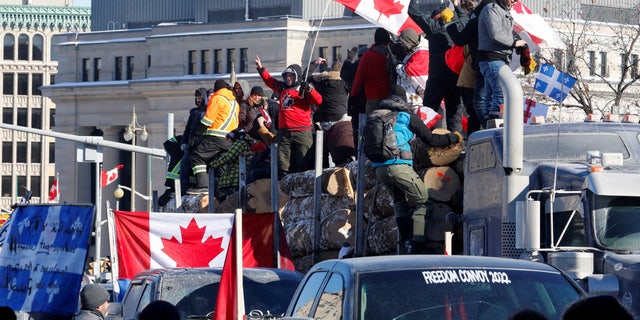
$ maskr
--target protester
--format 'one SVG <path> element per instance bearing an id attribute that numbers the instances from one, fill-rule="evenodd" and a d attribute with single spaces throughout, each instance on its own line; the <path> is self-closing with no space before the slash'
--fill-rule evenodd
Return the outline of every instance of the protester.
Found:
<path id="1" fill-rule="evenodd" d="M 312 168 L 313 161 L 309 161 L 308 155 L 313 144 L 311 113 L 311 105 L 321 105 L 322 97 L 311 85 L 304 81 L 301 67 L 297 64 L 289 65 L 282 73 L 283 81 L 279 81 L 272 77 L 262 63 L 257 54 L 255 62 L 258 71 L 265 84 L 275 92 L 279 98 L 278 127 L 277 139 L 278 147 L 279 177 L 294 172 L 306 171 Z"/>
<path id="2" fill-rule="evenodd" d="M 427 81 L 423 101 L 424 106 L 430 107 L 437 112 L 441 112 L 440 107 L 443 100 L 445 105 L 446 127 L 451 131 L 462 131 L 462 118 L 465 114 L 464 106 L 462 104 L 460 96 L 456 86 L 458 76 L 446 65 L 445 56 L 446 51 L 452 47 L 453 43 L 445 29 L 445 25 L 453 16 L 450 9 L 442 6 L 437 9 L 429 15 L 423 14 L 420 10 L 418 0 L 411 0 L 408 9 L 408 14 L 424 32 L 429 42 L 429 77 Z"/>
<path id="3" fill-rule="evenodd" d="M 401 32 L 399 37 L 400 43 L 407 49 L 407 54 L 400 65 L 397 66 L 398 78 L 398 84 L 402 86 L 408 94 L 409 102 L 414 106 L 420 106 L 424 103 L 422 97 L 424 93 L 429 75 L 429 64 L 430 55 L 428 42 L 413 29 L 409 28 Z"/>
<path id="4" fill-rule="evenodd" d="M 108 291 L 102 286 L 98 284 L 87 284 L 80 290 L 80 299 L 81 309 L 79 314 L 75 318 L 75 320 L 101 320 L 105 318 L 108 310 L 110 297 Z"/>
<path id="5" fill-rule="evenodd" d="M 226 138 L 233 142 L 229 150 L 211 162 L 214 169 L 223 169 L 223 173 L 220 177 L 217 187 L 215 196 L 221 204 L 226 198 L 226 197 L 238 191 L 239 185 L 240 168 L 239 163 L 239 157 L 248 153 L 253 142 L 244 129 L 238 128 L 227 134 Z M 246 164 L 249 164 L 250 159 L 246 159 Z"/>
<path id="6" fill-rule="evenodd" d="M 500 107 L 504 102 L 504 96 L 499 81 L 499 71 L 502 66 L 509 66 L 513 48 L 526 48 L 526 41 L 514 37 L 513 26 L 513 18 L 510 12 L 513 5 L 517 0 L 495 0 L 495 2 L 486 5 L 482 10 L 478 19 L 478 51 L 479 69 L 484 78 L 485 90 L 484 89 L 486 103 L 484 113 L 485 120 L 497 119 L 500 118 Z"/>
<path id="7" fill-rule="evenodd" d="M 634 319 L 633 315 L 628 310 L 623 307 L 615 297 L 607 295 L 598 295 L 579 300 L 570 306 L 564 313 L 562 319 L 565 320 L 598 320 L 605 319 L 628 320 Z"/>
<path id="8" fill-rule="evenodd" d="M 165 181 L 164 186 L 166 187 L 165 191 L 158 199 L 158 206 L 165 206 L 175 194 L 175 180 L 180 178 L 181 168 L 182 167 L 181 162 L 184 157 L 184 153 L 181 148 L 182 136 L 174 136 L 166 140 L 163 144 L 164 149 L 169 156 L 169 162 L 167 166 L 167 171 L 165 177 Z"/>
<path id="9" fill-rule="evenodd" d="M 188 189 L 195 184 L 195 180 L 192 168 L 190 155 L 191 151 L 189 147 L 191 139 L 196 139 L 193 137 L 196 126 L 199 126 L 201 120 L 206 112 L 209 96 L 209 91 L 205 88 L 202 87 L 195 90 L 194 99 L 195 107 L 190 110 L 188 119 L 182 137 L 181 144 L 181 148 L 183 152 L 183 156 L 180 165 L 180 172 L 181 194 L 182 196 L 186 195 Z"/>
<path id="10" fill-rule="evenodd" d="M 231 147 L 231 142 L 226 139 L 227 134 L 238 127 L 238 121 L 239 107 L 230 86 L 223 80 L 217 80 L 214 85 L 214 93 L 210 98 L 205 115 L 195 129 L 193 135 L 189 141 L 191 149 L 191 159 L 192 169 L 196 177 L 196 185 L 187 191 L 188 194 L 206 194 L 208 191 L 208 176 L 207 171 L 209 163 L 214 160 L 222 153 L 227 151 Z"/>
<path id="11" fill-rule="evenodd" d="M 253 86 L 248 100 L 249 108 L 247 114 L 247 123 L 244 128 L 247 133 L 256 140 L 260 140 L 269 145 L 275 138 L 275 130 L 273 122 L 273 119 L 277 117 L 277 109 L 273 110 L 269 106 L 268 102 L 264 97 L 264 92 L 261 86 Z"/>
<path id="12" fill-rule="evenodd" d="M 363 54 L 369 49 L 365 46 L 359 48 L 353 47 L 348 53 L 348 59 L 344 60 L 340 73 L 340 77 L 345 81 L 350 93 L 360 61 Z M 366 106 L 366 99 L 363 88 L 355 95 L 350 94 L 348 100 L 348 114 L 351 118 L 352 129 L 354 141 L 354 146 L 357 147 L 358 143 L 359 117 L 359 113 L 366 113 L 365 104 Z"/>
<path id="13" fill-rule="evenodd" d="M 444 134 L 434 134 L 426 127 L 421 119 L 410 111 L 410 106 L 406 99 L 406 93 L 400 85 L 394 85 L 391 96 L 381 101 L 378 108 L 399 112 L 394 130 L 396 135 L 397 146 L 401 148 L 406 156 L 388 160 L 384 162 L 373 162 L 372 167 L 375 171 L 378 180 L 384 183 L 393 195 L 395 216 L 398 228 L 400 253 L 435 253 L 435 250 L 428 251 L 426 233 L 428 226 L 426 217 L 432 213 L 433 208 L 428 205 L 428 191 L 425 185 L 413 168 L 413 161 L 409 141 L 415 136 L 421 140 L 428 146 L 446 146 L 460 142 L 463 138 L 459 132 Z M 415 210 L 410 209 L 409 200 L 415 204 Z"/>
<path id="14" fill-rule="evenodd" d="M 396 61 L 389 46 L 392 41 L 389 33 L 383 28 L 376 28 L 374 38 L 375 43 L 365 52 L 360 60 L 353 85 L 350 92 L 351 97 L 359 94 L 361 90 L 364 90 L 366 101 L 366 113 L 369 114 L 377 108 L 379 102 L 389 96 L 391 84 L 396 82 L 392 73 L 395 72 Z"/>
<path id="15" fill-rule="evenodd" d="M 307 79 L 322 96 L 322 103 L 317 111 L 314 115 L 314 119 L 325 133 L 323 144 L 323 168 L 329 167 L 329 153 L 334 164 L 338 166 L 342 166 L 352 161 L 355 157 L 356 151 L 354 145 L 353 133 L 350 118 L 347 114 L 349 89 L 344 80 L 340 76 L 340 72 L 342 65 L 338 62 L 334 63 L 330 71 L 314 72 L 314 66 L 320 66 L 327 63 L 325 58 L 317 58 L 314 63 L 310 67 L 311 76 Z"/>
<path id="16" fill-rule="evenodd" d="M 249 105 L 248 106 L 249 88 L 249 83 L 245 80 L 239 80 L 234 83 L 233 89 L 234 95 L 239 105 L 239 123 L 238 127 L 243 128 L 246 130 Z"/>
<path id="17" fill-rule="evenodd" d="M 137 316 L 137 320 L 179 320 L 181 319 L 179 311 L 174 305 L 166 301 L 160 300 L 155 300 L 147 305 Z"/>

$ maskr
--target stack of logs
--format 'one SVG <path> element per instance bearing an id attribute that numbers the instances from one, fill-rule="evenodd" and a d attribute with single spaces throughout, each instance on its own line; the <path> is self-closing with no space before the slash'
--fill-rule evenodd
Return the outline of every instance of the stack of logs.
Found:
<path id="1" fill-rule="evenodd" d="M 444 241 L 445 231 L 453 231 L 453 226 L 446 221 L 446 214 L 452 211 L 461 213 L 462 183 L 462 145 L 458 144 L 443 148 L 427 148 L 417 139 L 411 144 L 414 151 L 414 167 L 428 188 L 430 199 L 434 201 L 434 212 L 427 222 L 436 227 L 427 235 L 430 239 Z M 340 250 L 346 242 L 353 248 L 355 243 L 357 160 L 344 166 L 324 169 L 321 176 L 322 182 L 320 236 L 318 256 L 320 260 L 336 258 Z M 287 175 L 281 180 L 279 197 L 280 215 L 295 265 L 298 270 L 304 272 L 314 263 L 313 258 L 314 220 L 314 200 L 315 170 Z M 364 225 L 359 227 L 364 233 L 366 244 L 365 255 L 379 255 L 396 254 L 397 228 L 395 221 L 393 197 L 385 186 L 376 182 L 375 172 L 371 169 L 371 163 L 367 160 L 365 165 L 364 190 Z M 253 182 L 247 186 L 247 212 L 271 212 L 270 192 L 271 184 L 269 178 Z M 208 196 L 187 196 L 184 200 L 184 210 L 190 212 L 207 212 Z M 216 212 L 233 212 L 238 204 L 238 193 L 229 196 L 222 204 L 215 204 Z M 446 133 L 445 129 L 435 129 L 433 133 Z M 175 203 L 169 203 L 166 210 L 170 210 L 170 206 Z"/>

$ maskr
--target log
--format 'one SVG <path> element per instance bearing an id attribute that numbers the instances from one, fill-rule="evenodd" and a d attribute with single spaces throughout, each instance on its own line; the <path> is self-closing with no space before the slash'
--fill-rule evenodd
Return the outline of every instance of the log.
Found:
<path id="1" fill-rule="evenodd" d="M 371 162 L 367 159 L 365 161 L 365 167 L 364 171 L 365 175 L 364 180 L 364 193 L 368 192 L 371 189 L 376 185 L 376 180 L 377 180 L 375 172 L 371 166 Z M 352 186 L 355 191 L 357 188 L 358 161 L 353 161 L 345 165 L 345 168 L 349 170 L 350 178 Z"/>
<path id="2" fill-rule="evenodd" d="M 422 178 L 428 190 L 429 197 L 437 201 L 445 202 L 449 202 L 459 189 L 461 189 L 461 183 L 458 174 L 450 167 L 441 166 L 439 167 L 432 167 L 422 173 Z"/>
<path id="3" fill-rule="evenodd" d="M 307 197 L 301 198 L 291 197 L 281 212 L 282 221 L 285 225 L 294 223 L 300 220 L 314 219 L 313 197 Z M 321 220 L 337 210 L 346 209 L 355 210 L 355 201 L 352 197 L 344 196 L 330 196 L 324 193 L 321 197 L 321 202 L 322 206 L 321 211 Z"/>
<path id="4" fill-rule="evenodd" d="M 272 212 L 271 197 L 271 179 L 259 179 L 247 185 L 247 212 L 261 213 L 268 212 Z M 290 197 L 279 189 L 278 197 L 279 211 L 284 207 L 289 198 Z"/>
<path id="5" fill-rule="evenodd" d="M 349 195 L 353 197 L 355 194 L 350 177 L 349 170 L 343 167 L 324 168 L 321 175 L 322 182 L 321 187 L 323 191 L 320 192 L 336 196 Z M 288 174 L 281 181 L 281 187 L 283 192 L 292 197 L 305 197 L 314 195 L 315 183 L 315 170 Z"/>
<path id="6" fill-rule="evenodd" d="M 355 244 L 355 233 L 354 235 L 355 228 L 356 212 L 348 209 L 341 209 L 333 212 L 322 221 L 321 226 L 322 236 L 321 247 L 328 249 L 340 249 L 346 241 L 352 248 Z"/>
<path id="7" fill-rule="evenodd" d="M 397 232 L 397 225 L 393 216 L 385 219 L 376 221 L 371 223 L 368 229 L 367 240 L 367 254 L 370 255 L 396 254 Z"/>
<path id="8" fill-rule="evenodd" d="M 372 221 L 375 220 L 380 220 L 394 215 L 394 207 L 393 197 L 386 185 L 382 184 L 378 184 L 364 195 L 364 214 L 366 218 Z"/>

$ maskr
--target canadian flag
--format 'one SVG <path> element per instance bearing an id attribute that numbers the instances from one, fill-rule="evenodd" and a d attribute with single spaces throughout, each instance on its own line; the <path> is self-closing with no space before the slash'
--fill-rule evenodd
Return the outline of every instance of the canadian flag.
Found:
<path id="1" fill-rule="evenodd" d="M 123 168 L 125 166 L 121 164 L 115 167 L 115 168 L 108 171 L 101 170 L 101 177 L 102 183 L 101 185 L 103 189 L 105 187 L 116 180 L 119 176 L 119 170 Z"/>
<path id="2" fill-rule="evenodd" d="M 57 203 L 59 200 L 58 180 L 56 177 L 53 182 L 49 191 L 49 202 L 52 203 Z"/>
<path id="3" fill-rule="evenodd" d="M 403 62 L 396 67 L 398 78 L 397 83 L 404 88 L 407 94 L 407 97 L 413 106 L 421 106 L 422 104 L 424 92 L 429 73 L 429 60 L 430 56 L 428 48 L 428 41 L 421 36 L 417 50 L 411 53 L 404 58 Z"/>
<path id="4" fill-rule="evenodd" d="M 520 34 L 521 38 L 527 42 L 532 54 L 535 53 L 539 47 L 543 47 L 559 49 L 565 49 L 566 46 L 554 29 L 538 14 L 534 14 L 531 10 L 522 3 L 522 1 L 518 1 L 512 6 L 511 13 L 514 20 L 514 30 Z"/>
<path id="5" fill-rule="evenodd" d="M 128 212 L 114 210 L 115 230 L 117 242 L 117 264 L 119 271 L 118 276 L 122 279 L 130 279 L 138 272 L 152 268 L 171 267 L 223 267 L 233 224 L 233 214 L 204 214 L 145 212 Z"/>
<path id="6" fill-rule="evenodd" d="M 403 30 L 407 28 L 413 28 L 418 34 L 422 33 L 421 28 L 408 16 L 408 7 L 411 0 L 334 0 L 342 4 L 362 17 L 375 25 L 382 27 L 391 32 L 397 35 Z"/>

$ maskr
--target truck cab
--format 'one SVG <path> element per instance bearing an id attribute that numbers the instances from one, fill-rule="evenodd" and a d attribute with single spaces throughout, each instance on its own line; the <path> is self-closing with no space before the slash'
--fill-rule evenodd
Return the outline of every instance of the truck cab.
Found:
<path id="1" fill-rule="evenodd" d="M 556 266 L 569 274 L 591 293 L 604 293 L 616 295 L 622 304 L 636 312 L 640 312 L 640 190 L 640 128 L 637 124 L 613 122 L 572 123 L 529 125 L 523 127 L 522 166 L 515 170 L 504 165 L 511 151 L 505 141 L 505 130 L 501 128 L 479 131 L 469 137 L 465 161 L 463 225 L 464 254 L 516 258 L 542 261 Z"/>

